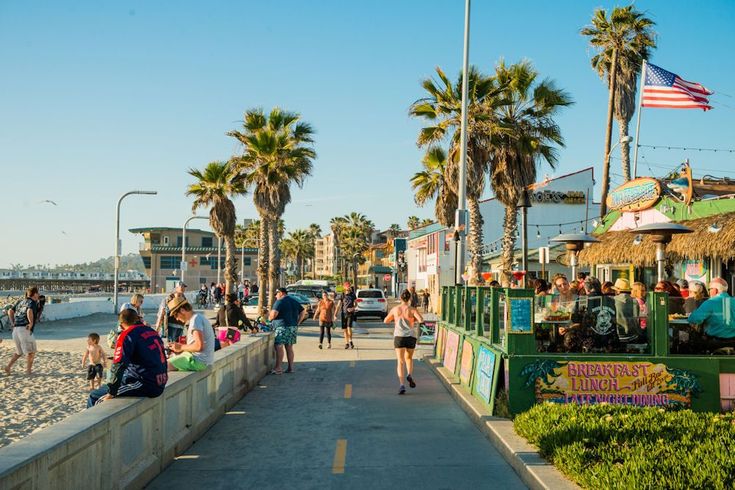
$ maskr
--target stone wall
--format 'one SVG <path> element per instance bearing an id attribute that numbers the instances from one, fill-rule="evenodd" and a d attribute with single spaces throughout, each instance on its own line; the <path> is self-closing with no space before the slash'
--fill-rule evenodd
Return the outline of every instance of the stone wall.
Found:
<path id="1" fill-rule="evenodd" d="M 158 474 L 178 455 L 182 453 L 264 377 L 274 362 L 274 334 L 261 334 L 254 336 L 244 336 L 241 342 L 216 352 L 212 368 L 198 373 L 172 372 L 164 393 L 159 398 L 118 398 L 71 416 L 56 424 L 0 449 L 0 489 L 18 489 L 141 488 Z"/>

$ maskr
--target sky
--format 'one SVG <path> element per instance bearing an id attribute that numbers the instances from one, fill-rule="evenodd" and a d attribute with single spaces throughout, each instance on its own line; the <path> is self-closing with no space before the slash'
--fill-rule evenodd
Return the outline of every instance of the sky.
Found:
<path id="1" fill-rule="evenodd" d="M 326 231 L 330 218 L 356 211 L 365 214 L 382 230 L 392 223 L 405 224 L 407 216 L 432 217 L 433 204 L 417 209 L 408 179 L 419 170 L 422 151 L 414 143 L 422 122 L 408 117 L 409 105 L 423 96 L 420 82 L 440 66 L 454 79 L 461 69 L 464 7 L 463 0 L 282 1 L 48 1 L 0 0 L 0 176 L 0 266 L 86 262 L 114 254 L 115 206 L 119 196 L 132 189 L 157 190 L 157 196 L 131 196 L 123 202 L 121 224 L 124 253 L 135 253 L 142 238 L 126 231 L 132 227 L 179 226 L 191 215 L 191 201 L 184 192 L 191 179 L 185 170 L 232 157 L 240 146 L 224 133 L 240 126 L 245 109 L 279 107 L 298 112 L 316 129 L 314 171 L 302 189 L 295 188 L 284 218 L 288 230 L 319 223 Z M 501 58 L 510 63 L 529 58 L 543 77 L 548 77 L 570 93 L 576 103 L 557 118 L 566 142 L 555 171 L 542 164 L 538 176 L 555 176 L 594 165 L 598 183 L 601 175 L 607 100 L 606 88 L 590 67 L 591 52 L 578 30 L 588 23 L 595 8 L 626 5 L 612 2 L 474 1 L 472 6 L 470 62 L 489 74 Z M 694 4 L 681 0 L 635 2 L 657 23 L 658 45 L 650 62 L 715 91 L 713 111 L 645 109 L 642 116 L 640 144 L 735 149 L 735 1 L 715 0 Z M 688 157 L 697 176 L 704 173 L 735 176 L 735 153 L 643 149 L 639 157 L 639 175 L 661 175 Z M 238 218 L 258 218 L 249 196 L 236 201 Z M 612 159 L 613 187 L 621 182 L 619 159 Z"/>

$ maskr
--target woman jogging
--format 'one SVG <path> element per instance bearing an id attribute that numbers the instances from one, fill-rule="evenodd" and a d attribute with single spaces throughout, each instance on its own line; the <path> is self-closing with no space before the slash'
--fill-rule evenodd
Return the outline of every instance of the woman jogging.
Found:
<path id="1" fill-rule="evenodd" d="M 410 306 L 412 295 L 410 291 L 404 290 L 400 296 L 401 304 L 393 308 L 385 319 L 386 325 L 394 321 L 395 326 L 394 331 L 394 344 L 397 360 L 397 373 L 399 381 L 399 395 L 405 394 L 406 389 L 403 383 L 404 371 L 404 362 L 405 364 L 406 379 L 411 388 L 415 388 L 416 384 L 412 376 L 413 366 L 413 354 L 417 342 L 418 334 L 416 324 L 423 322 L 423 318 L 415 307 Z"/>

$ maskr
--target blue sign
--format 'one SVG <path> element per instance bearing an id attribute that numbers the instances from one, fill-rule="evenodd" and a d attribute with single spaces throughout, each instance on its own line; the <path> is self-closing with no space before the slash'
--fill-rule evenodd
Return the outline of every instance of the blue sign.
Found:
<path id="1" fill-rule="evenodd" d="M 484 346 L 480 345 L 479 349 L 475 382 L 475 390 L 485 402 L 490 403 L 492 394 L 492 387 L 495 370 L 496 356 L 494 352 Z"/>
<path id="2" fill-rule="evenodd" d="M 510 298 L 510 333 L 532 333 L 532 298 Z"/>

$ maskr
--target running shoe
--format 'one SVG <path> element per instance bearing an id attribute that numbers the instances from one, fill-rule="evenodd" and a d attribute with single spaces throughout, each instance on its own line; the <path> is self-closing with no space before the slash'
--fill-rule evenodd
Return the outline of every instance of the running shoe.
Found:
<path id="1" fill-rule="evenodd" d="M 399 388 L 399 395 L 403 395 L 407 392 L 406 391 L 405 385 L 401 384 Z"/>
<path id="2" fill-rule="evenodd" d="M 406 378 L 409 383 L 409 386 L 412 388 L 416 388 L 416 384 L 411 375 L 408 375 L 407 378 Z"/>

